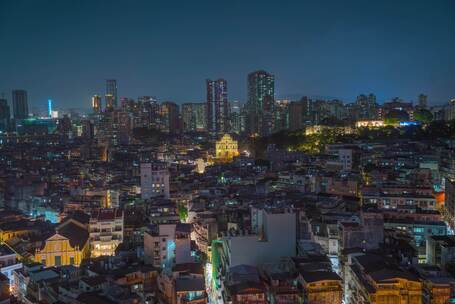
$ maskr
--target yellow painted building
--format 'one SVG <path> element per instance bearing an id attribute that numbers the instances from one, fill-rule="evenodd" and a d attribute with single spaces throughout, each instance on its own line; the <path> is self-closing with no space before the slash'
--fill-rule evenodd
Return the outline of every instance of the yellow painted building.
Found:
<path id="1" fill-rule="evenodd" d="M 431 300 L 430 301 L 431 304 L 444 304 L 448 303 L 451 298 L 452 292 L 451 288 L 452 282 L 447 282 L 435 280 L 433 282 L 429 280 L 428 280 L 424 282 L 424 287 Z"/>
<path id="2" fill-rule="evenodd" d="M 6 242 L 14 238 L 25 238 L 34 234 L 41 233 L 42 228 L 36 221 L 30 220 L 21 214 L 16 214 L 12 212 L 8 211 L 0 210 L 1 215 L 0 216 L 1 220 L 0 227 L 0 242 Z"/>
<path id="3" fill-rule="evenodd" d="M 422 283 L 418 281 L 414 281 L 403 278 L 397 278 L 392 278 L 385 280 L 380 281 L 378 284 L 375 284 L 376 290 L 374 293 L 370 293 L 371 304 L 421 304 L 423 295 L 422 290 Z"/>
<path id="4" fill-rule="evenodd" d="M 70 265 L 79 266 L 84 259 L 90 257 L 89 235 L 87 230 L 84 225 L 74 220 L 69 220 L 57 228 L 55 233 L 44 241 L 43 246 L 35 250 L 35 261 L 41 263 L 47 267 L 54 266 Z"/>
<path id="5" fill-rule="evenodd" d="M 343 291 L 342 280 L 336 273 L 327 271 L 315 271 L 311 272 L 300 272 L 300 280 L 302 285 L 304 289 L 304 293 L 305 299 L 304 303 L 313 304 L 341 304 L 343 299 Z"/>
<path id="6" fill-rule="evenodd" d="M 238 142 L 232 138 L 229 134 L 224 134 L 222 138 L 216 142 L 216 161 L 224 163 L 228 162 L 232 162 L 233 158 L 239 155 L 238 146 Z"/>
<path id="7" fill-rule="evenodd" d="M 18 228 L 20 227 L 13 229 L 0 229 L 0 242 L 6 242 L 10 240 L 15 237 L 19 238 L 28 236 L 34 233 L 34 230 L 24 227 Z"/>
<path id="8" fill-rule="evenodd" d="M 419 278 L 405 270 L 401 269 L 383 257 L 370 254 L 366 254 L 352 258 L 352 262 L 346 275 L 345 282 L 348 284 L 346 289 L 348 301 L 354 303 L 387 304 L 423 304 L 423 283 Z"/>

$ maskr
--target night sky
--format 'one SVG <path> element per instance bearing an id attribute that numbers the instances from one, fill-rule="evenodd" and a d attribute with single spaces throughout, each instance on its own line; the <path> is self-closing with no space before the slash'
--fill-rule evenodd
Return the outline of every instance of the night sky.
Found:
<path id="1" fill-rule="evenodd" d="M 45 108 L 47 98 L 52 98 L 57 108 L 89 108 L 92 94 L 105 95 L 105 78 L 118 79 L 119 96 L 137 97 L 143 95 L 151 95 L 163 100 L 172 100 L 180 103 L 205 100 L 205 79 L 222 77 L 228 80 L 229 99 L 246 100 L 246 74 L 260 68 L 276 74 L 276 95 L 313 95 L 332 96 L 351 101 L 360 93 L 375 93 L 380 101 L 397 96 L 413 101 L 420 92 L 427 93 L 431 104 L 445 103 L 455 95 L 455 0 L 417 1 L 369 1 L 255 1 L 249 0 L 231 1 L 153 1 L 100 1 L 92 0 L 82 1 L 0 0 L 0 90 L 11 101 L 11 89 L 20 88 L 27 89 L 32 106 Z"/>

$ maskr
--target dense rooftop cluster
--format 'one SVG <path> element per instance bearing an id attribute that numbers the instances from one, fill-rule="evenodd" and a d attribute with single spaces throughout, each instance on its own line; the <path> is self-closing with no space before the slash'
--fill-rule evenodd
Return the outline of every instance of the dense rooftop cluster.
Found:
<path id="1" fill-rule="evenodd" d="M 75 113 L 59 118 L 14 118 L 0 136 L 0 303 L 221 303 L 296 303 L 327 304 L 356 303 L 448 303 L 455 300 L 455 239 L 453 232 L 455 209 L 455 130 L 451 115 L 455 102 L 438 110 L 427 108 L 425 95 L 420 97 L 418 106 L 397 99 L 380 106 L 372 95 L 361 95 L 355 103 L 346 105 L 338 101 L 302 99 L 293 101 L 273 100 L 273 75 L 260 71 L 249 75 L 250 97 L 244 111 L 230 112 L 223 105 L 228 100 L 225 80 L 207 81 L 208 103 L 182 104 L 182 110 L 173 102 L 158 103 L 154 98 L 124 99 L 117 106 L 116 85 L 110 79 L 105 109 L 101 107 L 101 96 L 93 97 L 93 113 L 81 115 Z"/>

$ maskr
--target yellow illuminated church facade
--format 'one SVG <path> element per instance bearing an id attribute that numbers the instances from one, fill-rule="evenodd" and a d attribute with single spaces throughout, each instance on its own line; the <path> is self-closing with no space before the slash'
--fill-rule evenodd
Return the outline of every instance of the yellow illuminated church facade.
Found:
<path id="1" fill-rule="evenodd" d="M 234 157 L 238 156 L 239 155 L 238 146 L 238 142 L 232 138 L 229 134 L 224 134 L 221 139 L 216 142 L 216 161 L 221 163 L 225 163 L 232 162 Z"/>

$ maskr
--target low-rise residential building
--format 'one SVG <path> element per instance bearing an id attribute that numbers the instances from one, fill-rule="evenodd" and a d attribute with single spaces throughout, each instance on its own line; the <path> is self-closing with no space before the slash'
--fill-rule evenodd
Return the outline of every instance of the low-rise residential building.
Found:
<path id="1" fill-rule="evenodd" d="M 437 266 L 425 264 L 420 264 L 413 267 L 423 281 L 424 292 L 423 299 L 423 304 L 441 304 L 450 303 L 449 301 L 451 300 L 455 290 L 455 278 L 451 277 L 448 273 L 442 270 Z"/>
<path id="2" fill-rule="evenodd" d="M 144 256 L 145 262 L 159 268 L 168 268 L 168 269 L 177 264 L 194 262 L 191 253 L 191 241 L 190 237 L 191 231 L 191 225 L 179 223 L 177 224 L 160 224 L 154 227 L 149 231 L 145 232 L 144 237 Z"/>
<path id="3" fill-rule="evenodd" d="M 425 253 L 426 239 L 431 236 L 438 235 L 447 235 L 447 227 L 444 221 L 426 221 L 402 219 L 388 219 L 384 221 L 384 228 L 389 229 L 396 229 L 404 231 L 414 238 L 415 244 L 419 250 L 421 255 L 425 258 Z"/>
<path id="4" fill-rule="evenodd" d="M 185 304 L 208 303 L 208 296 L 205 287 L 204 269 L 200 263 L 183 263 L 181 264 L 176 264 L 172 269 L 168 269 L 168 271 L 163 271 L 159 277 L 158 284 L 160 290 L 167 303 L 174 304 Z"/>
<path id="5" fill-rule="evenodd" d="M 313 304 L 341 304 L 343 299 L 343 289 L 342 280 L 334 271 L 300 271 L 299 280 L 302 286 L 305 300 L 304 303 Z"/>
<path id="6" fill-rule="evenodd" d="M 267 289 L 267 297 L 270 302 L 282 304 L 291 303 L 300 303 L 303 299 L 301 289 L 299 286 L 299 273 L 289 259 L 284 259 L 278 263 L 273 263 L 261 265 L 260 270 L 261 278 Z"/>
<path id="7" fill-rule="evenodd" d="M 444 269 L 445 269 L 448 264 L 455 262 L 455 236 L 451 235 L 444 236 L 431 236 L 427 238 L 426 243 L 426 264 L 436 265 Z"/>
<path id="8" fill-rule="evenodd" d="M 11 303 L 10 294 L 10 281 L 8 277 L 1 273 L 0 274 L 0 304 L 9 304 Z"/>
<path id="9" fill-rule="evenodd" d="M 436 210 L 436 198 L 432 195 L 403 194 L 388 194 L 383 193 L 375 195 L 371 194 L 366 194 L 362 195 L 362 204 L 372 204 L 376 205 L 380 208 L 387 209 L 396 209 L 405 208 L 408 206 L 415 206 L 421 209 L 426 210 Z"/>
<path id="10" fill-rule="evenodd" d="M 356 256 L 350 255 L 345 271 L 345 294 L 347 303 L 366 303 L 377 304 L 381 303 L 400 304 L 421 304 L 423 295 L 423 285 L 420 279 L 416 276 L 407 271 L 400 268 L 391 261 L 384 257 L 372 254 L 361 254 Z"/>
<path id="11" fill-rule="evenodd" d="M 230 302 L 234 304 L 246 303 L 247 304 L 267 304 L 267 292 L 266 287 L 259 276 L 259 273 L 256 267 L 245 265 L 238 265 L 233 267 L 228 270 L 225 282 L 224 281 L 223 296 L 225 302 Z"/>
<path id="12" fill-rule="evenodd" d="M 123 211 L 120 209 L 100 209 L 92 212 L 89 223 L 89 231 L 91 252 L 91 256 L 96 257 L 106 255 L 114 255 L 117 247 L 123 242 L 124 220 Z"/>
<path id="13" fill-rule="evenodd" d="M 22 268 L 22 263 L 18 261 L 17 262 L 17 257 L 15 252 L 5 245 L 0 245 L 0 272 L 4 275 L 9 279 L 10 285 L 13 285 L 13 273 L 14 271 Z"/>
<path id="14" fill-rule="evenodd" d="M 169 183 L 170 175 L 168 168 L 167 170 L 166 164 L 160 163 L 142 163 L 140 168 L 141 184 L 141 195 L 142 199 L 148 199 L 161 196 L 167 199 L 170 197 L 170 181 Z"/>

